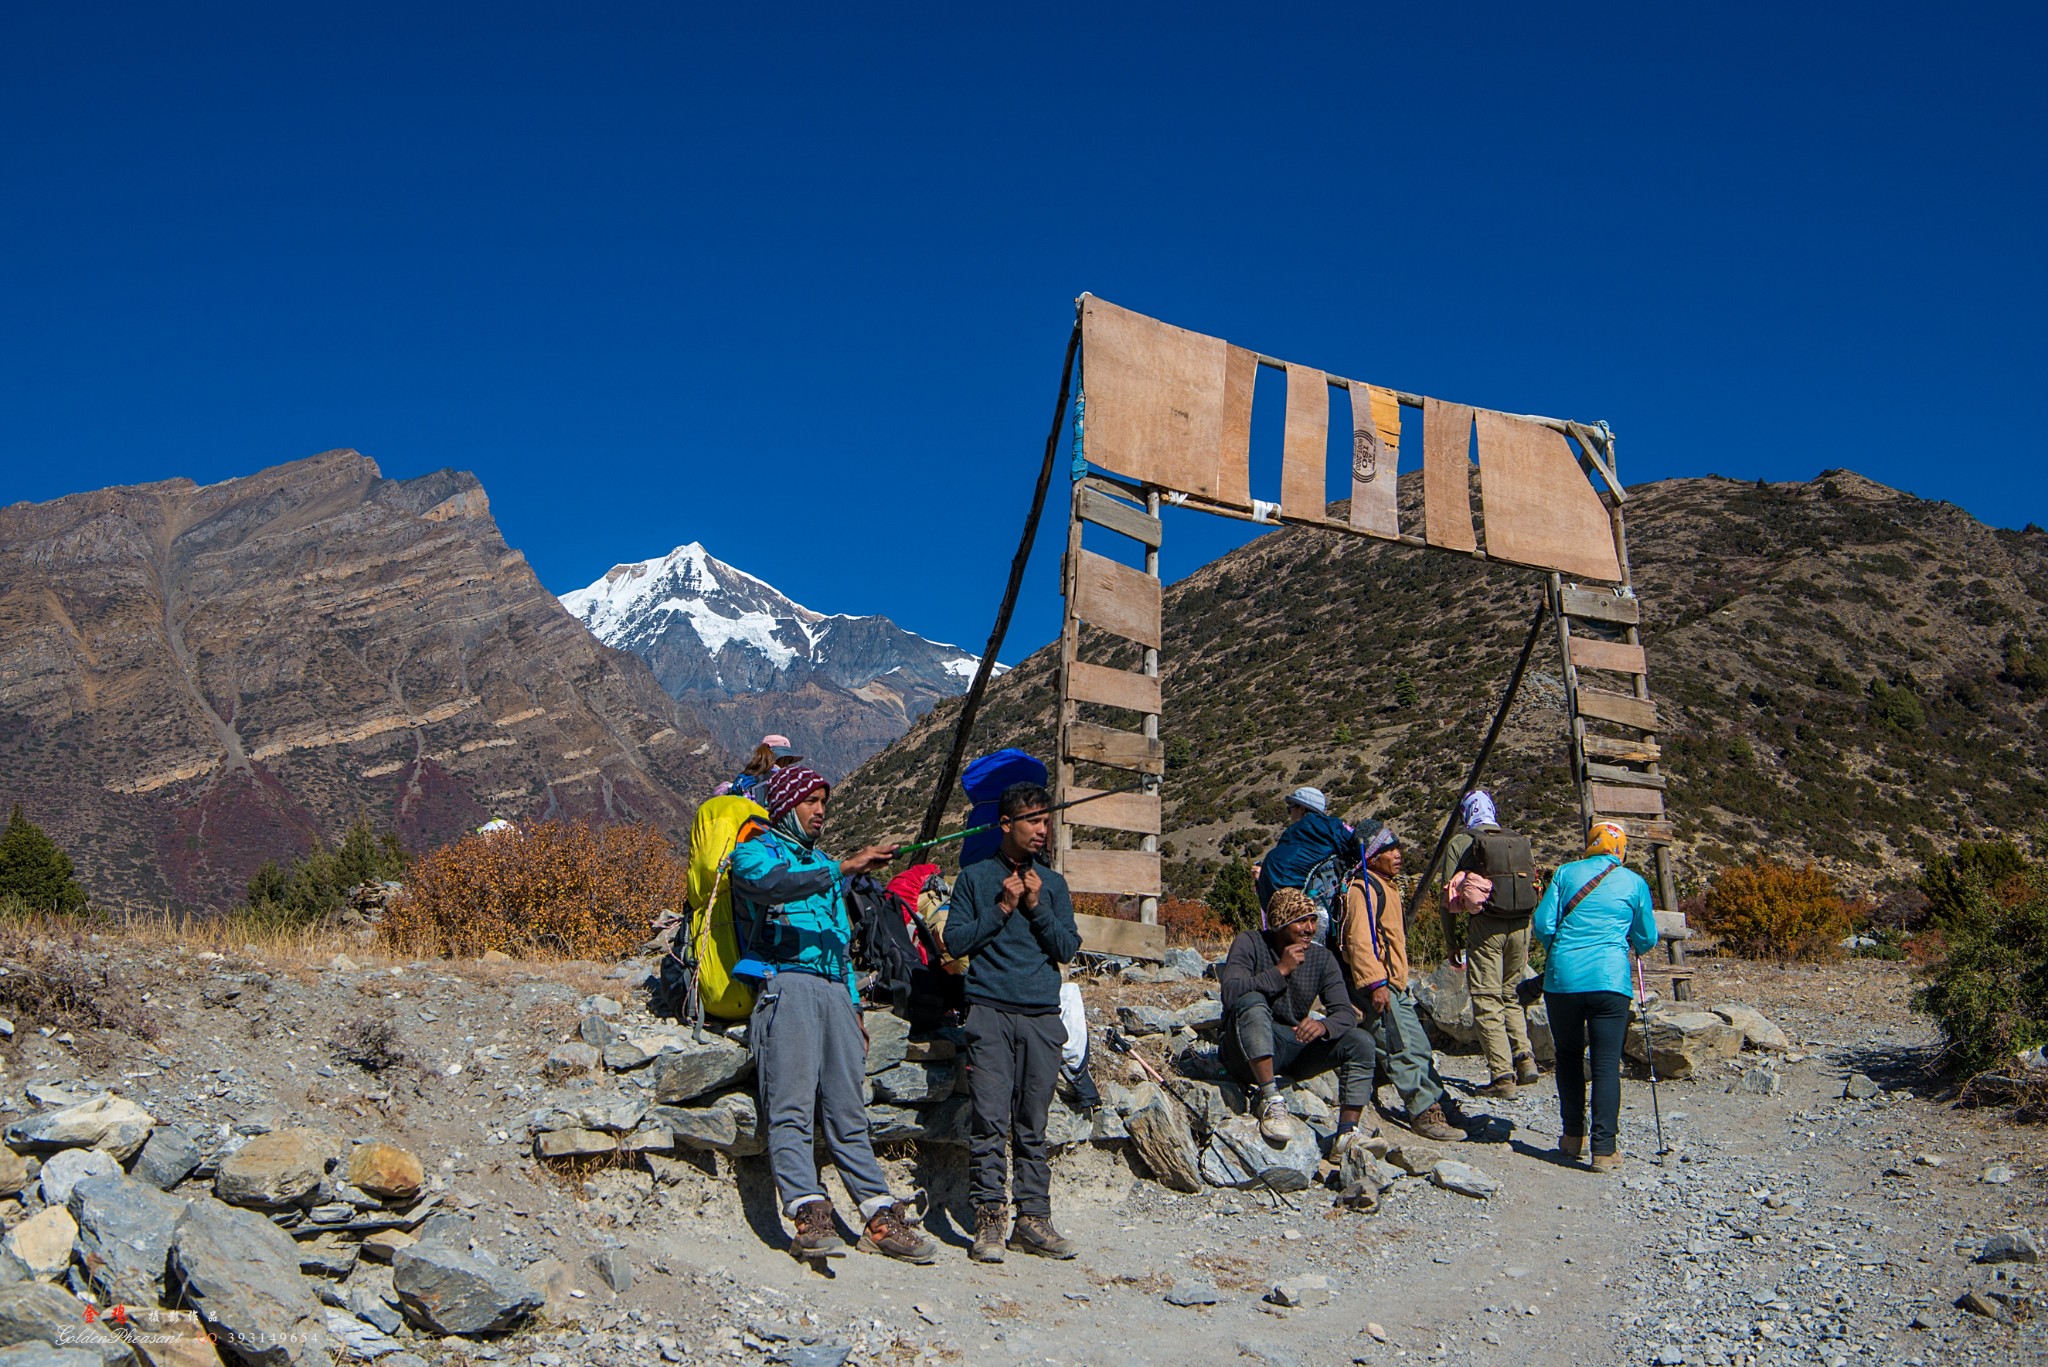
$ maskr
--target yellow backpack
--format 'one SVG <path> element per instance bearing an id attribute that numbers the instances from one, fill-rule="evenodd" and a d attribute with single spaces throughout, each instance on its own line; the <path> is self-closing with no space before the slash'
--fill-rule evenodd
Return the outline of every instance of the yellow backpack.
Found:
<path id="1" fill-rule="evenodd" d="M 747 1019 L 754 1003 L 753 986 L 732 976 L 741 955 L 734 922 L 729 869 L 732 854 L 737 845 L 769 828 L 768 812 L 756 802 L 742 796 L 726 795 L 709 799 L 698 807 L 691 834 L 688 873 L 689 920 L 686 933 L 687 948 L 680 956 L 693 968 L 697 1014 L 727 1019 Z"/>

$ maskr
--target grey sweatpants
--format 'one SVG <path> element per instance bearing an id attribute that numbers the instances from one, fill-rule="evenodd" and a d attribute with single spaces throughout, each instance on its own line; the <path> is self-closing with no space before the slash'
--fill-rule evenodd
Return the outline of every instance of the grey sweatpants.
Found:
<path id="1" fill-rule="evenodd" d="M 828 1151 L 845 1187 L 865 1220 L 891 1200 L 873 1149 L 865 1109 L 866 1075 L 865 1048 L 859 1014 L 844 983 L 804 972 L 784 970 L 766 981 L 758 992 L 750 1020 L 749 1042 L 755 1058 L 771 1168 L 786 1214 L 824 1195 L 814 1148 L 814 1121 L 821 1117 Z"/>
<path id="2" fill-rule="evenodd" d="M 1439 1101 L 1445 1089 L 1434 1065 L 1433 1049 L 1418 1014 L 1411 991 L 1390 987 L 1390 1003 L 1385 1013 L 1372 1010 L 1369 993 L 1354 993 L 1354 1002 L 1366 1023 L 1361 1027 L 1372 1032 L 1387 1066 L 1392 1081 L 1412 1119 Z"/>
<path id="3" fill-rule="evenodd" d="M 1012 1188 L 1017 1214 L 1050 1218 L 1050 1171 L 1046 1129 L 1049 1107 L 1061 1069 L 1067 1030 L 1059 1014 L 1024 1015 L 977 1003 L 971 1006 L 966 1020 L 971 1106 L 971 1201 L 978 1206 L 1004 1203 L 1007 1173 L 1006 1146 L 1012 1150 L 1014 1173 Z"/>
<path id="4" fill-rule="evenodd" d="M 1271 1057 L 1276 1081 L 1302 1081 L 1334 1069 L 1338 1074 L 1339 1107 L 1370 1106 L 1375 1065 L 1374 1038 L 1356 1027 L 1304 1044 L 1295 1038 L 1292 1027 L 1276 1022 L 1269 999 L 1262 992 L 1248 992 L 1227 1006 L 1220 1053 L 1227 1072 L 1244 1087 L 1255 1085 L 1250 1062 Z"/>

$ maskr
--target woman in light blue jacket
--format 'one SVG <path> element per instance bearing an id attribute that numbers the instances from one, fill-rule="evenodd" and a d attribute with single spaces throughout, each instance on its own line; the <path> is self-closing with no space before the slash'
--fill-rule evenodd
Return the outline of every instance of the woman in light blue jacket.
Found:
<path id="1" fill-rule="evenodd" d="M 1532 934 L 1547 950 L 1544 980 L 1546 1007 L 1556 1050 L 1555 1072 L 1562 1120 L 1559 1150 L 1572 1160 L 1581 1157 L 1586 1142 L 1587 1054 L 1591 1054 L 1592 1166 L 1597 1173 L 1618 1170 L 1622 1161 L 1616 1150 L 1620 1096 L 1620 1061 L 1632 994 L 1630 954 L 1646 954 L 1659 940 L 1646 880 L 1624 866 L 1627 832 L 1614 822 L 1600 822 L 1591 827 L 1585 857 L 1560 867 L 1533 913 Z"/>

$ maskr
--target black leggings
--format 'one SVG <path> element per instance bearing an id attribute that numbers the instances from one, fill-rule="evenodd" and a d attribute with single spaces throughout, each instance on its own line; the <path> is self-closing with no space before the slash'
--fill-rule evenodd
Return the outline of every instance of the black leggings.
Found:
<path id="1" fill-rule="evenodd" d="M 1555 1075 L 1565 1136 L 1586 1136 L 1587 1079 L 1585 1057 L 1590 1045 L 1592 1061 L 1592 1103 L 1591 1152 L 1597 1156 L 1615 1153 L 1620 1099 L 1620 1061 L 1629 1018 L 1630 996 L 1619 992 L 1546 993 L 1548 1017 L 1556 1052 Z"/>

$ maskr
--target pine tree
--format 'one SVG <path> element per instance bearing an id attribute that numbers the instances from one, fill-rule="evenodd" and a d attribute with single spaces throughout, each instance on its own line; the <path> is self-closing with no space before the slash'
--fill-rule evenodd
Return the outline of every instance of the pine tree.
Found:
<path id="1" fill-rule="evenodd" d="M 1215 875 L 1208 893 L 1207 902 L 1211 911 L 1239 931 L 1257 926 L 1259 914 L 1257 896 L 1249 864 L 1241 860 L 1228 859 Z"/>
<path id="2" fill-rule="evenodd" d="M 17 894 L 31 909 L 69 913 L 83 910 L 87 901 L 86 891 L 75 881 L 72 860 L 36 825 L 26 819 L 21 806 L 17 803 L 0 838 L 0 895 Z"/>

